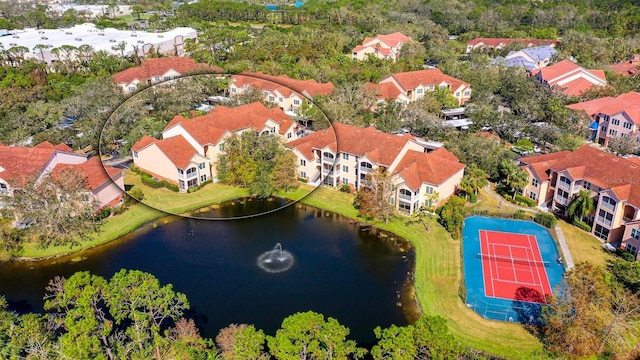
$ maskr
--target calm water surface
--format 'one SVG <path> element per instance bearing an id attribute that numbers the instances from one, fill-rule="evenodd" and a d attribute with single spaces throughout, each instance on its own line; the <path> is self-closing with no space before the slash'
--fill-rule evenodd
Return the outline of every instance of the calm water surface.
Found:
<path id="1" fill-rule="evenodd" d="M 0 292 L 6 296 L 14 310 L 42 312 L 44 288 L 53 276 L 71 276 L 74 272 L 87 270 L 107 278 L 122 268 L 140 270 L 154 274 L 162 284 L 172 283 L 175 290 L 186 294 L 191 304 L 190 316 L 195 318 L 205 336 L 214 337 L 220 329 L 231 323 L 250 323 L 272 335 L 285 317 L 296 312 L 311 310 L 333 317 L 352 330 L 349 338 L 368 344 L 375 340 L 372 330 L 375 326 L 406 325 L 415 315 L 415 303 L 412 297 L 410 278 L 413 271 L 413 253 L 403 241 L 372 230 L 364 230 L 349 220 L 321 210 L 296 204 L 270 214 L 242 220 L 218 221 L 171 218 L 160 219 L 158 226 L 147 225 L 122 239 L 72 257 L 43 262 L 6 264 L 0 266 Z M 291 270 L 276 274 L 264 272 L 255 263 L 260 254 L 273 249 L 277 241 L 296 258 Z M 238 216 L 250 206 L 265 206 L 254 200 L 232 210 L 226 209 L 226 214 Z"/>

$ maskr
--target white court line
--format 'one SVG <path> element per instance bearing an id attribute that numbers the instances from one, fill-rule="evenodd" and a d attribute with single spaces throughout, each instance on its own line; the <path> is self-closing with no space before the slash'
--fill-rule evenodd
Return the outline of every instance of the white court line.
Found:
<path id="1" fill-rule="evenodd" d="M 538 280 L 540 283 L 539 287 L 540 287 L 542 294 L 543 298 L 546 295 L 544 287 L 544 283 L 543 279 L 540 274 L 540 267 L 536 265 L 536 271 L 538 276 Z M 531 245 L 531 235 L 527 235 L 527 239 L 531 248 L 532 254 L 535 259 L 535 253 L 533 252 L 533 248 Z M 538 248 L 537 243 L 536 241 L 536 246 L 538 249 L 538 253 L 539 257 L 541 262 L 542 261 L 542 257 L 539 251 L 539 246 Z M 546 269 L 543 265 L 544 273 L 545 277 L 546 275 Z M 534 236 L 534 240 L 535 242 L 535 238 Z"/>
<path id="2" fill-rule="evenodd" d="M 487 294 L 487 288 L 484 265 L 484 260 L 481 256 L 480 258 L 481 262 L 482 280 L 483 278 L 485 296 L 490 296 L 488 295 Z M 483 254 L 483 239 L 482 234 L 484 230 L 479 230 L 480 250 L 481 255 Z"/>
<path id="3" fill-rule="evenodd" d="M 493 275 L 493 270 L 492 261 L 490 261 L 490 259 L 487 260 L 489 266 L 491 285 L 492 293 L 491 297 L 495 297 L 495 288 L 494 283 L 495 283 Z M 487 253 L 487 255 L 491 255 L 488 253 L 490 252 L 490 248 L 488 240 L 488 232 L 483 230 L 480 231 L 484 231 L 485 237 L 482 239 L 486 239 Z M 484 258 L 483 260 L 482 259 L 484 265 Z M 485 292 L 486 294 L 486 290 L 485 288 Z M 497 273 L 497 268 L 496 271 Z"/>

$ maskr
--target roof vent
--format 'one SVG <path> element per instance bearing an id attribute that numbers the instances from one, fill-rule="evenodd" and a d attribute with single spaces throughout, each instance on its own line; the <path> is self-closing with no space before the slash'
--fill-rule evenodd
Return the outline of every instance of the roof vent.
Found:
<path id="1" fill-rule="evenodd" d="M 72 32 L 65 32 L 66 35 L 72 35 Z"/>
<path id="2" fill-rule="evenodd" d="M 109 41 L 114 43 L 117 41 L 115 39 L 110 39 Z"/>
<path id="3" fill-rule="evenodd" d="M 136 42 L 140 43 L 144 43 L 144 40 L 139 40 Z"/>
<path id="4" fill-rule="evenodd" d="M 15 38 L 19 38 L 19 36 L 18 35 L 14 35 L 11 37 Z"/>
<path id="5" fill-rule="evenodd" d="M 41 39 L 44 40 L 48 40 L 48 37 L 44 36 L 42 36 Z"/>
<path id="6" fill-rule="evenodd" d="M 160 34 L 159 33 L 158 38 L 163 38 L 164 36 Z"/>
<path id="7" fill-rule="evenodd" d="M 137 37 L 137 34 L 133 33 L 132 32 L 131 37 Z"/>
<path id="8" fill-rule="evenodd" d="M 75 38 L 76 41 L 82 41 L 82 38 Z"/>
<path id="9" fill-rule="evenodd" d="M 105 36 L 105 34 L 104 33 L 100 33 L 97 35 L 101 36 Z"/>

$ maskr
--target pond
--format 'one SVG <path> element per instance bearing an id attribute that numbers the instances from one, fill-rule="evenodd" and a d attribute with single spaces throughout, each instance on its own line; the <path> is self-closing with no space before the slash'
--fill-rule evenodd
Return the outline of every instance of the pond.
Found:
<path id="1" fill-rule="evenodd" d="M 69 276 L 75 272 L 85 270 L 109 278 L 121 268 L 136 269 L 154 274 L 162 284 L 172 283 L 175 290 L 186 294 L 191 304 L 189 316 L 194 317 L 204 336 L 214 337 L 220 329 L 232 323 L 249 323 L 273 335 L 285 317 L 297 312 L 311 310 L 333 317 L 352 330 L 349 338 L 364 344 L 376 341 L 372 330 L 377 326 L 405 325 L 414 320 L 418 311 L 413 294 L 412 281 L 414 254 L 409 244 L 391 234 L 381 232 L 335 214 L 299 204 L 294 204 L 278 211 L 246 219 L 229 221 L 200 220 L 176 217 L 168 217 L 146 226 L 119 240 L 69 257 L 30 263 L 11 263 L 0 266 L 0 292 L 8 298 L 12 310 L 42 312 L 44 288 L 54 276 Z M 278 242 L 294 261 L 288 270 L 276 273 L 263 270 L 256 262 L 264 252 L 272 251 Z M 246 201 L 223 206 L 225 214 L 239 216 L 250 207 L 274 206 L 253 200 L 253 205 Z"/>

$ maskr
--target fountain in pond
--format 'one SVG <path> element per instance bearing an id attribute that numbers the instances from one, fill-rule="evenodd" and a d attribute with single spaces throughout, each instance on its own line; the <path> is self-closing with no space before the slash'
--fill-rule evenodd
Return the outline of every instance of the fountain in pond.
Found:
<path id="1" fill-rule="evenodd" d="M 286 271 L 290 269 L 294 264 L 294 260 L 293 256 L 289 251 L 283 250 L 281 244 L 277 243 L 272 250 L 266 252 L 260 255 L 257 260 L 257 265 L 263 270 L 267 272 L 273 273 L 277 273 Z"/>

